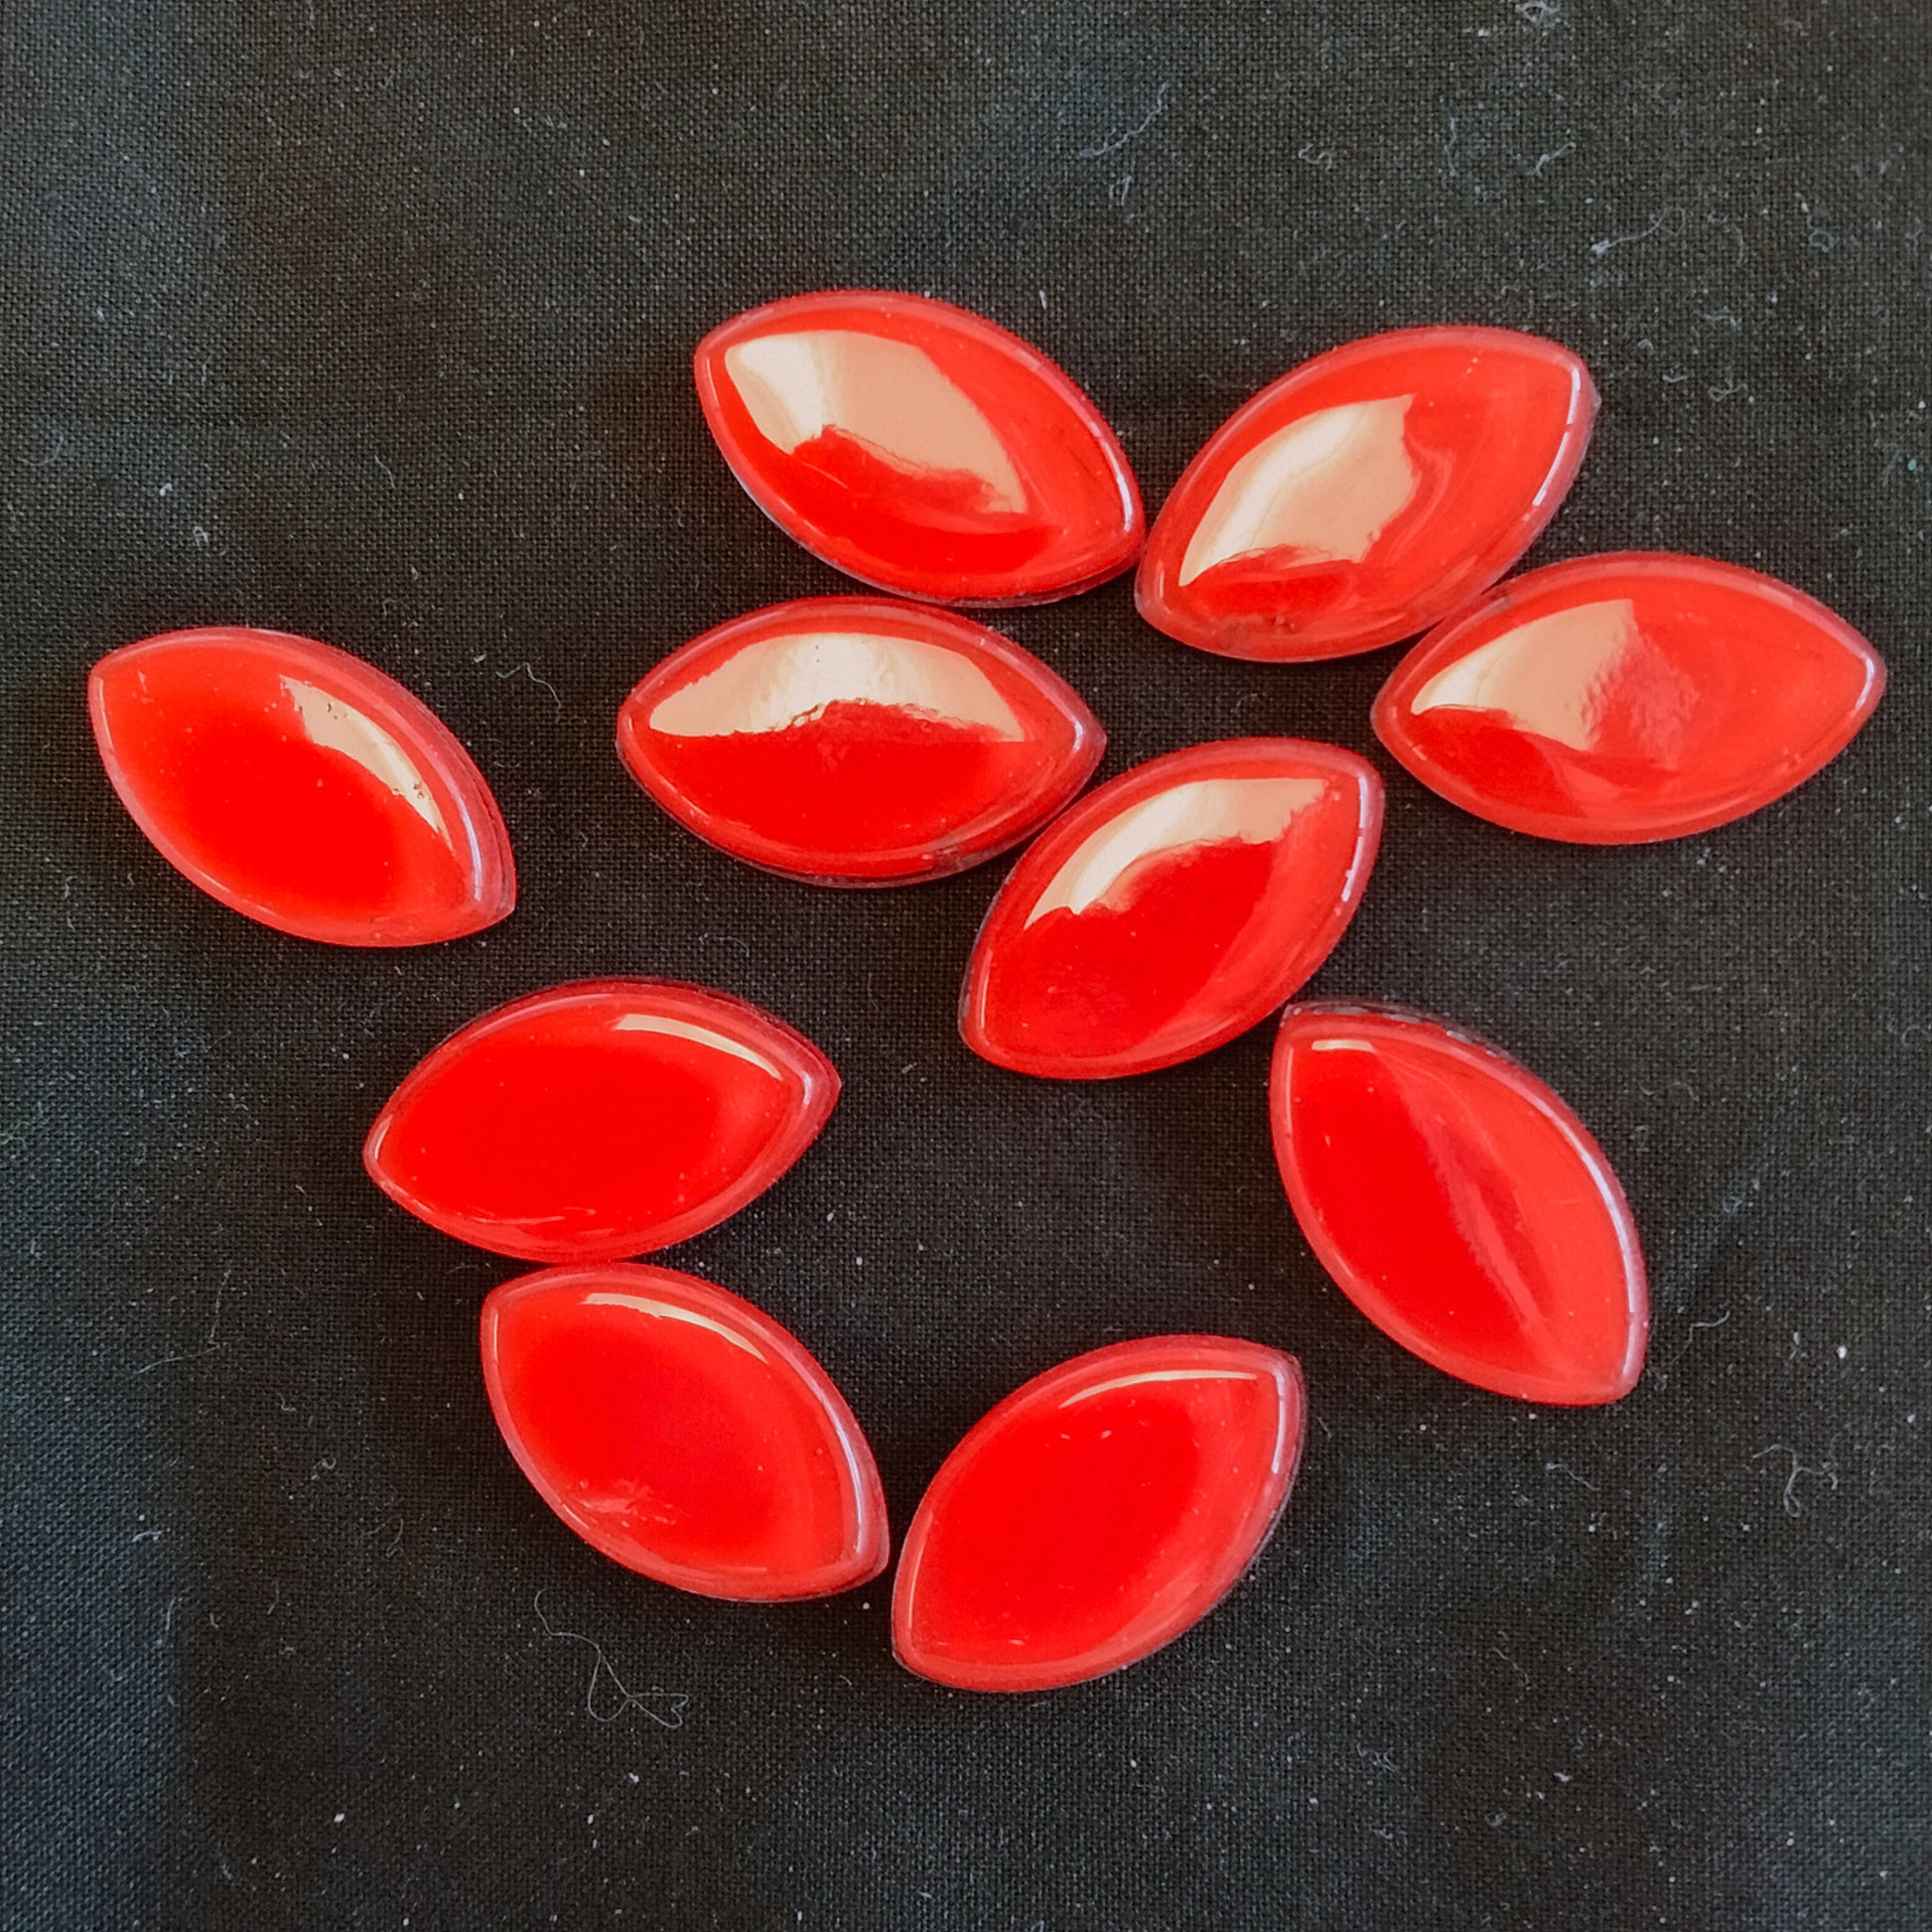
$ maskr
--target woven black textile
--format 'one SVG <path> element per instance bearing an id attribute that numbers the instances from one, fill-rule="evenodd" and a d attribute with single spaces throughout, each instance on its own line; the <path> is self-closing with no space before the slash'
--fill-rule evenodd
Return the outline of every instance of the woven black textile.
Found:
<path id="1" fill-rule="evenodd" d="M 1393 0 L 877 7 L 722 0 L 0 0 L 0 676 L 4 676 L 4 1584 L 0 1922 L 10 1928 L 886 1928 L 1007 1932 L 1926 1926 L 1932 1391 L 1932 762 L 1927 703 L 1931 49 L 1918 0 Z M 703 432 L 687 358 L 706 326 L 762 298 L 848 283 L 932 291 L 1026 334 L 1097 397 L 1157 505 L 1201 438 L 1251 390 L 1316 349 L 1394 324 L 1471 320 L 1543 331 L 1588 357 L 1604 407 L 1580 484 L 1532 559 L 1671 547 L 1764 568 L 1834 605 L 1888 656 L 1893 687 L 1869 728 L 1819 780 L 1741 825 L 1650 849 L 1583 851 L 1493 830 L 1427 795 L 1372 745 L 1366 711 L 1394 655 L 1270 670 L 1181 650 L 1137 622 L 1126 582 L 1005 622 L 1083 691 L 1112 733 L 1106 773 L 1192 740 L 1271 731 L 1329 738 L 1378 759 L 1390 824 L 1364 909 L 1314 988 L 1424 1005 L 1500 1040 L 1575 1104 L 1622 1173 L 1654 1267 L 1650 1369 L 1618 1408 L 1559 1415 L 1466 1390 L 1386 1343 L 1324 1279 L 1288 1214 L 1264 1132 L 1268 1030 L 1179 1070 L 1111 1085 L 1030 1083 L 975 1061 L 953 1032 L 956 981 L 1001 865 L 914 890 L 837 895 L 754 874 L 682 833 L 627 780 L 611 748 L 620 698 L 669 646 L 748 607 L 842 586 L 758 515 Z M 1167 1329 L 1252 1334 L 1303 1357 L 1315 1418 L 1298 1494 L 1257 1574 L 1183 1641 L 1112 1681 L 1014 1701 L 946 1694 L 891 1662 L 885 1585 L 805 1607 L 713 1605 L 636 1580 L 570 1537 L 515 1471 L 489 1421 L 475 1358 L 480 1296 L 515 1271 L 391 1209 L 358 1171 L 359 1137 L 394 1081 L 460 1021 L 558 979 L 627 971 L 700 980 L 764 1003 L 835 1056 L 846 1095 L 817 1149 L 755 1207 L 665 1258 L 752 1296 L 817 1350 L 872 1433 L 898 1528 L 949 1446 L 1004 1391 L 1076 1350 Z M 228 913 L 168 871 L 109 793 L 85 729 L 84 670 L 116 642 L 221 619 L 327 637 L 420 691 L 475 752 L 509 819 L 523 890 L 511 920 L 467 943 L 372 955 L 292 941 Z"/>

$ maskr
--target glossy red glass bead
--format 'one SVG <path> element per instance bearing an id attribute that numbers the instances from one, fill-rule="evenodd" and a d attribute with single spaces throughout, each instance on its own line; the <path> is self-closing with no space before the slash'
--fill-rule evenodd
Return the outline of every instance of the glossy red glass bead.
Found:
<path id="1" fill-rule="evenodd" d="M 1578 1405 L 1608 1403 L 1628 1393 L 1641 1371 L 1647 1336 L 1646 1277 L 1638 1235 L 1623 1193 L 1598 1144 L 1552 1091 L 1499 1049 L 1437 1021 L 1395 1008 L 1312 1003 L 1287 1009 L 1271 1073 L 1271 1118 L 1278 1161 L 1293 1209 L 1316 1257 L 1357 1307 L 1392 1338 L 1430 1364 L 1480 1388 L 1538 1403 Z"/>
<path id="2" fill-rule="evenodd" d="M 426 705 L 372 665 L 325 643 L 277 632 L 229 626 L 168 632 L 115 650 L 94 664 L 89 681 L 90 721 L 110 782 L 144 834 L 175 869 L 223 904 L 273 928 L 305 938 L 353 946 L 402 946 L 456 938 L 497 922 L 514 906 L 515 879 L 507 833 L 494 799 L 469 755 Z"/>
<path id="3" fill-rule="evenodd" d="M 1027 1383 L 984 1417 L 948 1456 L 922 1499 L 903 1544 L 894 1601 L 894 1645 L 898 1661 L 921 1676 L 969 1691 L 1034 1691 L 1081 1682 L 1133 1663 L 1176 1638 L 1217 1604 L 1257 1559 L 1279 1520 L 1294 1479 L 1305 1432 L 1304 1382 L 1295 1359 L 1251 1341 L 1172 1335 L 1122 1343 L 1079 1356 Z"/>
<path id="4" fill-rule="evenodd" d="M 825 1595 L 879 1576 L 889 1557 L 889 1534 L 882 1485 L 865 1436 L 826 1371 L 793 1335 L 744 1300 L 694 1277 L 656 1266 L 608 1265 L 540 1271 L 495 1288 L 483 1304 L 481 1340 L 484 1380 L 495 1420 L 519 1466 L 554 1512 L 600 1553 L 662 1584 L 716 1597 L 761 1601 Z"/>
<path id="5" fill-rule="evenodd" d="M 755 501 L 790 536 L 833 567 L 878 588 L 943 603 L 1024 604 L 1062 598 L 1130 567 L 1145 536 L 1141 499 L 1125 455 L 1095 405 L 1056 365 L 1021 338 L 952 305 L 898 292 L 836 291 L 781 300 L 731 318 L 699 343 L 693 362 L 700 404 L 723 456 Z"/>
<path id="6" fill-rule="evenodd" d="M 1157 519 L 1140 568 L 1136 600 L 1146 621 L 1183 643 L 1223 655 L 1270 660 L 1325 658 L 1379 647 L 1422 631 L 1502 575 L 1555 514 L 1581 465 L 1597 405 L 1584 361 L 1559 345 L 1517 331 L 1433 326 L 1373 336 L 1316 356 L 1262 389 L 1221 426 L 1188 466 Z"/>
<path id="7" fill-rule="evenodd" d="M 1585 558 L 1513 579 L 1428 636 L 1398 666 L 1373 707 L 1375 729 L 1390 753 L 1424 784 L 1477 816 L 1527 834 L 1578 843 L 1622 844 L 1684 836 L 1752 813 L 1814 775 L 1846 747 L 1874 709 L 1885 685 L 1884 666 L 1868 642 L 1822 605 L 1769 577 L 1706 559 L 1635 553 Z"/>
<path id="8" fill-rule="evenodd" d="M 958 871 L 1019 842 L 1064 806 L 1090 777 L 1104 751 L 1105 735 L 1079 696 L 1043 663 L 992 629 L 944 611 L 876 598 L 827 598 L 775 605 L 713 629 L 664 658 L 632 692 L 618 718 L 619 751 L 638 782 L 686 827 L 734 856 L 780 873 L 825 884 L 888 885 Z"/>
<path id="9" fill-rule="evenodd" d="M 441 1044 L 407 1076 L 375 1120 L 364 1147 L 364 1165 L 378 1185 L 408 1211 L 453 1236 L 495 1252 L 538 1261 L 608 1260 L 679 1242 L 725 1219 L 768 1187 L 802 1156 L 832 1111 L 840 1081 L 830 1061 L 805 1037 L 752 1004 L 699 987 L 649 980 L 609 980 L 563 985 L 514 1002 L 478 1019 Z"/>
<path id="10" fill-rule="evenodd" d="M 1157 758 L 1121 775 L 1082 799 L 1029 848 L 992 904 L 968 968 L 961 1003 L 961 1032 L 971 1049 L 1000 1065 L 1047 1078 L 1104 1078 L 1149 1071 L 1203 1053 L 1261 1022 L 1315 972 L 1353 916 L 1373 864 L 1383 816 L 1381 780 L 1365 761 L 1334 746 L 1283 738 L 1210 743 Z"/>

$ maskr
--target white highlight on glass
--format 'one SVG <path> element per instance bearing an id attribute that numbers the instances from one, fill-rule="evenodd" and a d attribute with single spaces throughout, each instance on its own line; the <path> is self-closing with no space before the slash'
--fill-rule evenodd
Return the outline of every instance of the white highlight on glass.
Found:
<path id="1" fill-rule="evenodd" d="M 1102 825 L 1078 846 L 1029 912 L 1027 926 L 1060 908 L 1078 914 L 1097 904 L 1114 905 L 1131 895 L 1122 889 L 1132 869 L 1145 859 L 1173 850 L 1227 841 L 1269 844 L 1282 837 L 1298 814 L 1320 801 L 1328 787 L 1321 778 L 1232 777 L 1191 781 L 1161 792 Z"/>
<path id="2" fill-rule="evenodd" d="M 762 1362 L 766 1359 L 762 1351 L 744 1335 L 724 1323 L 689 1309 L 643 1297 L 612 1292 L 599 1292 L 585 1295 L 584 1307 L 619 1307 L 653 1316 L 687 1323 L 712 1332 Z"/>
<path id="3" fill-rule="evenodd" d="M 1554 613 L 1507 629 L 1445 667 L 1420 688 L 1410 708 L 1419 714 L 1442 708 L 1463 708 L 1501 713 L 1519 728 L 1583 752 L 1594 746 L 1610 686 L 1645 647 L 1633 601 L 1613 598 Z M 1678 708 L 1686 709 L 1696 694 L 1686 690 Z M 1669 711 L 1672 694 L 1665 683 L 1659 687 Z M 1673 720 L 1661 718 L 1653 722 L 1667 727 Z"/>
<path id="4" fill-rule="evenodd" d="M 301 680 L 285 677 L 280 680 L 312 744 L 341 753 L 365 769 L 419 814 L 440 838 L 448 839 L 447 827 L 432 790 L 415 763 L 395 739 L 369 718 L 322 688 Z"/>
<path id="5" fill-rule="evenodd" d="M 1414 496 L 1419 479 L 1407 448 L 1403 425 L 1414 397 L 1402 396 L 1340 405 L 1296 419 L 1261 442 L 1232 467 L 1198 524 L 1183 556 L 1178 581 L 1183 587 L 1214 566 L 1234 558 L 1288 546 L 1310 560 L 1361 562 L 1386 526 Z"/>
<path id="6" fill-rule="evenodd" d="M 742 1042 L 714 1030 L 692 1023 L 652 1014 L 630 1013 L 621 1016 L 614 1024 L 613 1031 L 652 1034 L 680 1038 L 704 1045 L 750 1063 L 776 1079 L 783 1079 L 782 1071 L 765 1057 Z"/>
<path id="7" fill-rule="evenodd" d="M 1220 1381 L 1252 1382 L 1258 1379 L 1252 1372 L 1239 1370 L 1173 1369 L 1146 1371 L 1108 1380 L 1077 1391 L 1065 1398 L 1060 1406 L 1064 1409 L 1102 1394 L 1149 1384 L 1185 1382 Z"/>
<path id="8" fill-rule="evenodd" d="M 650 713 L 650 730 L 683 739 L 779 732 L 818 717 L 833 702 L 860 702 L 930 715 L 952 723 L 983 728 L 1009 742 L 1026 737 L 1021 722 L 983 669 L 958 651 L 902 635 L 856 632 L 805 632 L 760 640 L 738 650 L 719 666 L 663 699 Z"/>
<path id="9" fill-rule="evenodd" d="M 768 334 L 733 345 L 726 352 L 726 366 L 760 434 L 786 454 L 830 429 L 841 430 L 907 472 L 969 472 L 987 483 L 996 509 L 1017 512 L 1027 508 L 1027 492 L 996 430 L 970 398 L 918 346 L 868 334 L 839 329 Z"/>

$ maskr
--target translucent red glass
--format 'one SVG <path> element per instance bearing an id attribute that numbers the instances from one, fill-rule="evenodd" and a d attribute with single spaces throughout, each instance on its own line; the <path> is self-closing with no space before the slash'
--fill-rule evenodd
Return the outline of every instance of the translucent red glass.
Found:
<path id="1" fill-rule="evenodd" d="M 699 400 L 720 450 L 756 503 L 795 540 L 837 569 L 879 588 L 945 603 L 1039 603 L 1089 587 L 1128 568 L 1140 551 L 1145 526 L 1137 486 L 1121 448 L 1094 404 L 1058 367 L 1029 344 L 979 317 L 932 299 L 899 293 L 840 291 L 784 299 L 732 318 L 699 343 L 694 363 Z"/>
<path id="2" fill-rule="evenodd" d="M 980 1691 L 1033 1691 L 1081 1682 L 1129 1665 L 1172 1641 L 1215 1606 L 1256 1560 L 1279 1520 L 1293 1481 L 1305 1432 L 1304 1384 L 1295 1359 L 1254 1342 L 1197 1336 L 1172 1336 L 1121 1343 L 1077 1357 L 1028 1383 L 992 1410 L 948 1456 L 927 1490 L 904 1541 L 894 1601 L 894 1650 L 906 1668 L 943 1684 Z"/>
<path id="3" fill-rule="evenodd" d="M 608 1260 L 680 1242 L 726 1218 L 769 1186 L 802 1155 L 829 1116 L 840 1084 L 830 1061 L 803 1035 L 747 1002 L 709 990 L 666 982 L 612 980 L 565 985 L 504 1006 L 466 1027 L 427 1056 L 401 1084 L 369 1130 L 363 1160 L 372 1179 L 403 1207 L 451 1235 L 496 1252 L 539 1261 Z"/>
<path id="4" fill-rule="evenodd" d="M 1105 735 L 1077 694 L 1039 660 L 994 630 L 947 612 L 876 598 L 830 598 L 775 605 L 713 629 L 668 656 L 632 691 L 618 719 L 619 752 L 639 783 L 689 829 L 742 860 L 789 875 L 828 884 L 887 885 L 958 871 L 1018 842 L 1067 803 L 1089 777 L 1104 752 Z"/>
<path id="5" fill-rule="evenodd" d="M 236 626 L 164 633 L 118 649 L 95 663 L 89 681 L 89 713 L 103 763 L 123 804 L 158 851 L 189 880 L 231 908 L 285 933 L 347 946 L 401 946 L 457 938 L 504 918 L 515 902 L 515 881 L 508 836 L 488 786 L 459 742 L 422 702 L 372 665 L 326 644 L 282 633 Z"/>
<path id="6" fill-rule="evenodd" d="M 1414 634 L 1455 610 L 1516 562 L 1559 507 L 1583 460 L 1597 402 L 1583 360 L 1557 344 L 1506 329 L 1437 327 L 1399 331 L 1357 341 L 1305 362 L 1252 397 L 1216 432 L 1189 465 L 1158 516 L 1140 568 L 1136 599 L 1147 621 L 1186 644 L 1228 656 L 1273 660 L 1328 657 L 1375 648 Z"/>
<path id="7" fill-rule="evenodd" d="M 1885 686 L 1884 666 L 1867 642 L 1828 609 L 1772 578 L 1708 559 L 1641 553 L 1592 557 L 1525 574 L 1445 624 L 1405 657 L 1375 702 L 1374 726 L 1389 751 L 1422 782 L 1471 813 L 1518 831 L 1570 842 L 1607 844 L 1658 840 L 1701 831 L 1755 811 L 1814 775 L 1849 743 L 1872 712 Z"/>
<path id="8" fill-rule="evenodd" d="M 1287 1009 L 1271 1075 L 1271 1116 L 1277 1157 L 1293 1210 L 1317 1258 L 1361 1311 L 1404 1347 L 1449 1375 L 1500 1394 L 1550 1404 L 1605 1404 L 1629 1392 L 1641 1370 L 1647 1335 L 1646 1276 L 1638 1237 L 1625 1197 L 1600 1148 L 1566 1105 L 1539 1080 L 1495 1047 L 1434 1020 L 1393 1008 L 1311 1003 Z"/>
<path id="9" fill-rule="evenodd" d="M 888 1528 L 883 1490 L 865 1436 L 825 1370 L 793 1335 L 743 1300 L 697 1278 L 658 1267 L 609 1265 L 538 1272 L 502 1285 L 486 1297 L 482 1317 L 483 1366 L 491 1409 L 514 1458 L 551 1508 L 574 1532 L 606 1556 L 661 1583 L 716 1597 L 763 1600 L 824 1595 L 877 1577 L 888 1561 Z"/>
<path id="10" fill-rule="evenodd" d="M 1381 782 L 1367 762 L 1334 746 L 1285 739 L 1253 739 L 1202 745 L 1149 760 L 1082 798 L 1026 852 L 988 913 L 966 976 L 959 1023 L 968 1046 L 988 1059 L 1023 1072 L 1057 1078 L 1115 1077 L 1159 1068 L 1209 1050 L 1264 1020 L 1314 972 L 1339 938 L 1360 900 L 1377 850 L 1382 818 Z"/>

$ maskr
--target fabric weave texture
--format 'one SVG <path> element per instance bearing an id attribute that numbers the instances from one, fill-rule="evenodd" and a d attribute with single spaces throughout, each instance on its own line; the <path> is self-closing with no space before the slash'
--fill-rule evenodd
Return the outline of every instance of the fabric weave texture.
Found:
<path id="1" fill-rule="evenodd" d="M 0 10 L 0 742 L 4 747 L 0 1406 L 0 1922 L 23 1931 L 529 1926 L 1151 1932 L 1742 1925 L 1900 1932 L 1926 1924 L 1932 1079 L 1928 265 L 1932 51 L 1912 0 L 1124 5 L 562 4 L 16 0 Z M 1604 404 L 1576 491 L 1526 562 L 1647 546 L 1762 568 L 1832 605 L 1887 656 L 1892 689 L 1864 734 L 1818 779 L 1748 821 L 1679 843 L 1609 852 L 1538 844 L 1456 813 L 1390 763 L 1368 722 L 1393 654 L 1279 668 L 1191 653 L 1136 620 L 1130 581 L 995 621 L 1082 692 L 1110 733 L 1103 777 L 1188 742 L 1274 733 L 1334 741 L 1374 760 L 1390 787 L 1382 857 L 1359 915 L 1309 991 L 1416 1004 L 1497 1040 L 1573 1104 L 1618 1168 L 1649 1249 L 1656 1324 L 1647 1374 L 1609 1411 L 1534 1411 L 1450 1382 L 1382 1339 L 1324 1278 L 1295 1228 L 1268 1147 L 1266 1028 L 1190 1065 L 1104 1086 L 1032 1082 L 974 1059 L 954 1032 L 958 978 L 1006 862 L 905 891 L 835 895 L 745 869 L 677 827 L 624 774 L 611 741 L 621 698 L 665 651 L 754 605 L 851 589 L 762 520 L 708 442 L 688 371 L 698 337 L 754 302 L 836 285 L 930 291 L 1036 342 L 1108 414 L 1156 509 L 1196 448 L 1243 397 L 1310 354 L 1380 328 L 1454 320 L 1538 330 L 1587 357 Z M 1038 1699 L 948 1694 L 893 1665 L 886 1588 L 774 1608 L 685 1599 L 579 1544 L 526 1486 L 492 1428 L 476 1354 L 482 1296 L 515 1271 L 386 1204 L 356 1158 L 381 1099 L 436 1040 L 496 1004 L 561 980 L 636 974 L 697 980 L 769 1008 L 831 1053 L 845 1094 L 821 1142 L 770 1194 L 663 1259 L 752 1299 L 814 1350 L 868 1429 L 898 1533 L 947 1450 L 1000 1396 L 1080 1350 L 1163 1331 L 1247 1335 L 1302 1359 L 1311 1422 L 1296 1495 L 1258 1570 L 1195 1631 L 1122 1676 Z M 472 751 L 509 821 L 522 901 L 501 927 L 444 948 L 351 954 L 253 927 L 171 874 L 113 799 L 86 733 L 86 668 L 130 638 L 216 621 L 276 626 L 358 652 L 428 700 Z"/>

